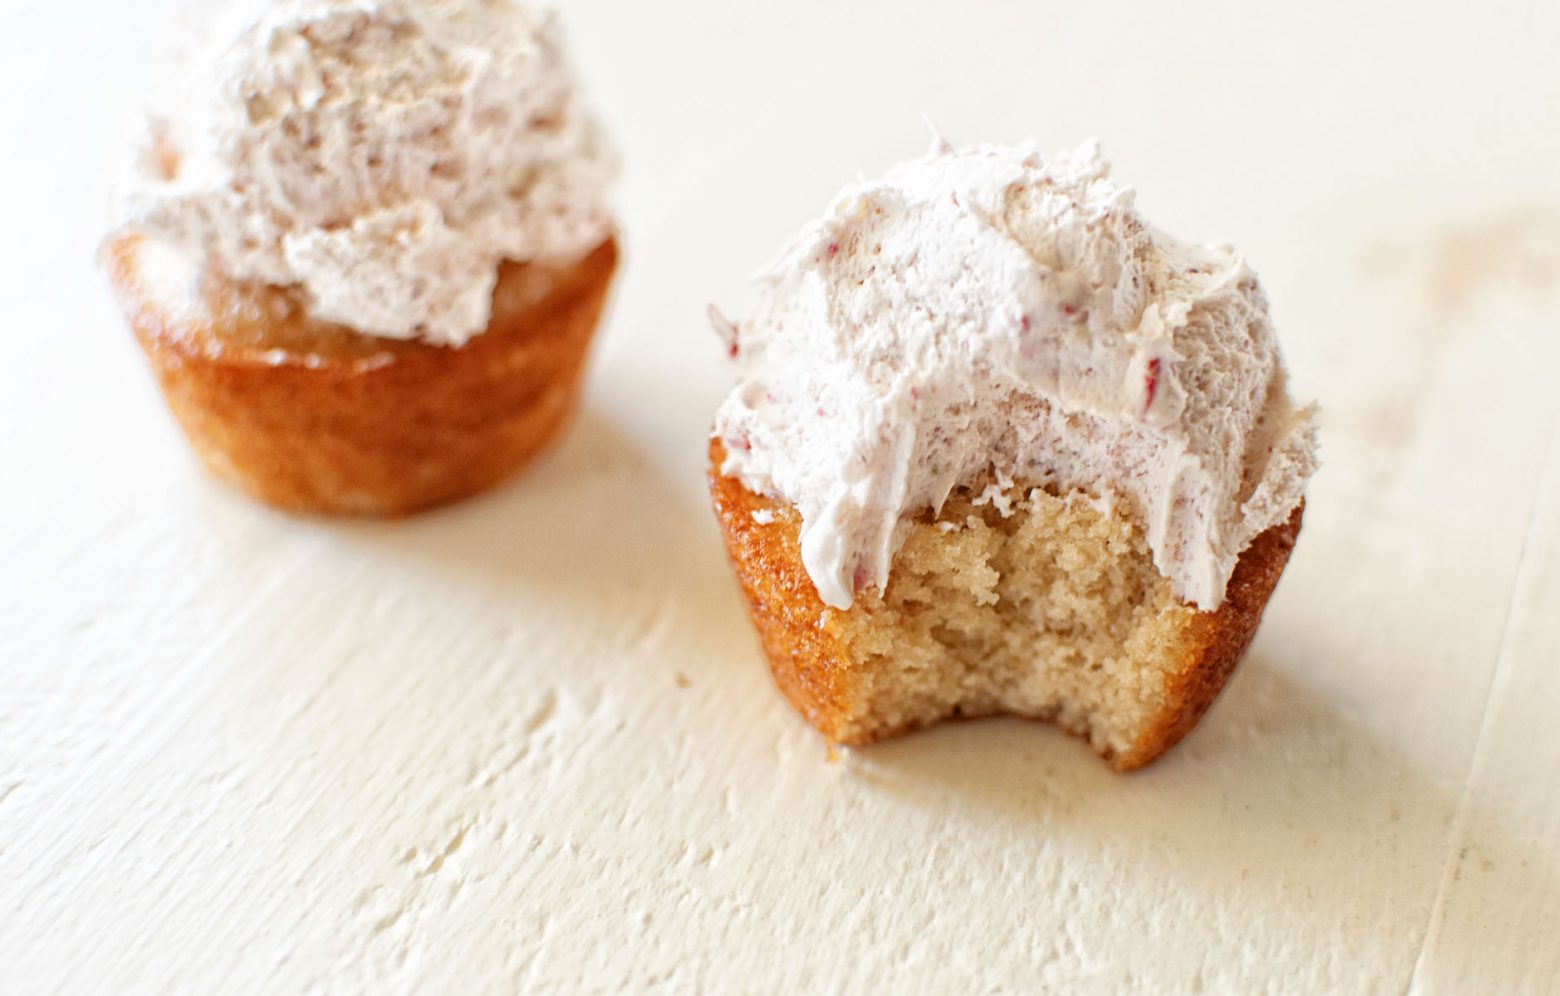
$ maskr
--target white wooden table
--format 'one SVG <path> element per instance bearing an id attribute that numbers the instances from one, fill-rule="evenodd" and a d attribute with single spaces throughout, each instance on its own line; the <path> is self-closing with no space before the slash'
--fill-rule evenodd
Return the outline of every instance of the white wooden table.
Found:
<path id="1" fill-rule="evenodd" d="M 1560 8 L 1551 3 L 1075 3 L 808 0 L 785 4 L 579 0 L 565 11 L 580 70 L 622 150 L 626 262 L 580 421 L 531 474 L 485 499 L 403 524 L 338 524 L 273 515 L 207 480 L 193 466 L 93 265 L 111 174 L 171 3 L 0 4 L 0 175 L 8 232 L 0 244 L 5 330 L 0 402 L 0 992 L 932 991 L 1541 993 L 1560 991 L 1560 44 Z M 956 142 L 1034 136 L 1057 148 L 1097 134 L 1151 217 L 1173 233 L 1241 246 L 1268 286 L 1298 390 L 1323 401 L 1325 466 L 1311 490 L 1304 536 L 1251 655 L 1198 732 L 1159 765 L 1116 777 L 1079 744 L 1046 727 L 1002 720 L 950 727 L 831 761 L 771 687 L 724 562 L 701 482 L 705 430 L 728 377 L 702 316 L 709 299 L 741 311 L 748 276 L 849 177 L 923 150 L 925 112 Z"/>

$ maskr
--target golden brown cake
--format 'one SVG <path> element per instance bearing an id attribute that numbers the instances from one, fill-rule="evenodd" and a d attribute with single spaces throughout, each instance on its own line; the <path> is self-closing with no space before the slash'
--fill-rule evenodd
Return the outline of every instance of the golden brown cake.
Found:
<path id="1" fill-rule="evenodd" d="M 150 125 L 103 253 L 114 289 L 177 419 L 206 467 L 262 500 L 291 511 L 395 516 L 465 498 L 513 474 L 555 434 L 575 404 L 590 341 L 617 264 L 618 242 L 607 196 L 616 162 L 575 88 L 554 13 L 521 0 L 451 0 L 434 4 L 300 0 L 216 12 L 210 47 L 192 49 L 187 78 Z"/>
<path id="2" fill-rule="evenodd" d="M 1194 727 L 1233 671 L 1253 636 L 1300 531 L 1303 508 L 1263 534 L 1242 555 L 1221 608 L 1205 613 L 1178 602 L 1153 564 L 1140 530 L 1124 517 L 1036 489 L 1005 519 L 990 505 L 975 507 L 968 492 L 953 497 L 937 517 L 918 520 L 897 556 L 886 592 L 863 594 L 848 612 L 824 605 L 802 565 L 798 543 L 800 518 L 792 506 L 752 493 L 734 478 L 720 475 L 724 447 L 712 442 L 710 486 L 726 547 L 776 684 L 796 709 L 834 744 L 863 745 L 947 719 L 1009 714 L 1052 722 L 1085 739 L 1118 771 L 1132 771 L 1155 759 Z"/>
<path id="3" fill-rule="evenodd" d="M 490 328 L 457 347 L 375 337 L 310 317 L 292 292 L 260 285 L 237 285 L 208 274 L 192 302 L 173 303 L 144 279 L 139 264 L 142 239 L 131 234 L 111 242 L 106 253 L 112 285 L 173 411 L 205 466 L 265 502 L 291 511 L 398 516 L 471 496 L 515 473 L 555 435 L 575 406 L 589 345 L 616 266 L 617 244 L 610 239 L 573 266 L 504 263 L 494 292 Z"/>

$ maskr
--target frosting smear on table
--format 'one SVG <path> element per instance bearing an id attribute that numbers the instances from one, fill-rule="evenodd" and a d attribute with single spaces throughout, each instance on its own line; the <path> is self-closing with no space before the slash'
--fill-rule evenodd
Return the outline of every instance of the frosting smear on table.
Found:
<path id="1" fill-rule="evenodd" d="M 740 370 L 740 381 L 718 412 L 715 429 L 728 454 L 722 470 L 756 492 L 791 501 L 802 514 L 802 561 L 825 603 L 846 610 L 863 588 L 882 588 L 912 516 L 939 508 L 955 487 L 975 487 L 1002 509 L 1015 482 L 1121 502 L 1142 522 L 1157 566 L 1179 598 L 1206 611 L 1219 607 L 1239 556 L 1257 535 L 1289 518 L 1317 464 L 1314 409 L 1292 403 L 1265 298 L 1253 271 L 1227 247 L 1186 245 L 1150 228 L 1135 210 L 1133 190 L 1114 181 L 1094 144 L 1046 158 L 1032 146 L 951 148 L 939 140 L 931 153 L 848 189 L 759 277 L 756 307 L 741 323 L 714 317 Z"/>
<path id="2" fill-rule="evenodd" d="M 513 0 L 255 0 L 236 6 L 243 25 L 197 65 L 178 113 L 157 121 L 124 206 L 125 226 L 182 246 L 226 278 L 300 289 L 312 315 L 372 334 L 457 346 L 486 328 L 500 261 L 573 261 L 603 241 L 613 228 L 605 196 L 616 165 L 574 91 L 553 15 Z"/>

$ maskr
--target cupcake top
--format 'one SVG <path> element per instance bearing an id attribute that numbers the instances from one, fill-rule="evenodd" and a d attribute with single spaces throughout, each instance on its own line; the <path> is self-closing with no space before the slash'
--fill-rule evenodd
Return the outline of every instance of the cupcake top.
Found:
<path id="1" fill-rule="evenodd" d="M 513 0 L 269 0 L 215 53 L 195 67 L 187 103 L 169 118 L 156 119 L 122 209 L 123 229 L 188 249 L 220 276 L 298 289 L 313 316 L 379 336 L 457 346 L 486 328 L 500 261 L 572 261 L 601 243 L 613 230 L 605 195 L 615 163 L 577 96 L 559 41 L 554 15 Z"/>
<path id="2" fill-rule="evenodd" d="M 1239 556 L 1257 535 L 1289 518 L 1317 464 L 1313 408 L 1294 406 L 1257 276 L 1226 246 L 1190 246 L 1151 229 L 1135 211 L 1133 190 L 1114 181 L 1094 144 L 1045 158 L 1032 146 L 953 149 L 939 141 L 928 156 L 892 167 L 881 179 L 849 187 L 758 279 L 757 306 L 738 324 L 713 315 L 740 370 L 740 382 L 718 411 L 714 432 L 728 454 L 722 470 L 756 492 L 788 500 L 802 513 L 801 559 L 824 602 L 849 609 L 858 590 L 883 587 L 912 517 L 940 507 L 955 488 L 972 487 L 1004 513 L 1012 488 L 1042 486 L 1123 504 L 1143 524 L 1156 564 L 1177 597 L 1206 611 L 1219 607 Z"/>

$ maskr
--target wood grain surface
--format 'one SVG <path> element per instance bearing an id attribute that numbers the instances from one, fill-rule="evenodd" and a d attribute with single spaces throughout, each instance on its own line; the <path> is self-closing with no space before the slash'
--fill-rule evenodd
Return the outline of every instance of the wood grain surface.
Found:
<path id="1" fill-rule="evenodd" d="M 0 246 L 6 329 L 0 408 L 0 992 L 894 991 L 1548 993 L 1560 985 L 1560 442 L 1560 75 L 1553 67 L 1560 6 L 1523 2 L 1060 4 L 800 0 L 789 4 L 566 2 L 564 14 L 578 69 L 621 154 L 624 261 L 578 423 L 526 476 L 490 496 L 404 523 L 343 525 L 270 513 L 201 475 L 166 412 L 94 260 L 112 185 L 176 1 L 0 4 L 0 175 L 10 233 Z M 1308 496 L 1305 531 L 1248 659 L 1200 727 L 1164 761 L 1135 776 L 1115 776 L 1063 733 L 1018 721 L 969 722 L 831 759 L 772 687 L 725 563 L 701 481 L 707 426 L 730 375 L 702 315 L 709 300 L 741 313 L 749 276 L 848 179 L 924 149 L 925 114 L 955 142 L 1033 138 L 1056 148 L 1096 135 L 1152 220 L 1182 237 L 1239 245 L 1267 286 L 1298 393 L 1321 400 L 1325 464 Z"/>

